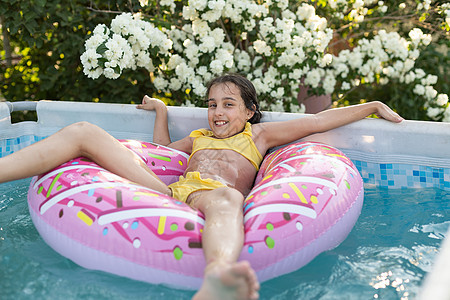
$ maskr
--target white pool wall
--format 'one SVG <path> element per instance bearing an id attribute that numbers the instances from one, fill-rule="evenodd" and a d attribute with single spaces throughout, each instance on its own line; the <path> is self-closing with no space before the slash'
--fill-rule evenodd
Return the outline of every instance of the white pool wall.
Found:
<path id="1" fill-rule="evenodd" d="M 441 167 L 450 167 L 450 154 L 448 150 L 450 143 L 450 123 L 444 123 L 413 121 L 404 121 L 398 125 L 384 120 L 366 119 L 327 132 L 310 136 L 307 140 L 319 141 L 335 146 L 342 150 L 353 159 L 362 158 L 376 162 L 383 163 L 389 162 L 414 161 L 419 164 Z M 30 133 L 40 136 L 47 136 L 68 125 L 80 121 L 87 121 L 98 125 L 109 132 L 117 138 L 137 139 L 152 141 L 152 136 L 155 113 L 136 109 L 134 105 L 52 101 L 38 101 L 37 106 L 38 122 L 23 122 L 16 124 L 11 124 L 8 106 L 0 101 L 0 139 L 11 138 Z M 186 107 L 169 107 L 169 128 L 172 140 L 177 140 L 189 134 L 192 130 L 208 126 L 206 109 Z M 264 112 L 263 121 L 277 121 L 303 117 L 303 114 Z"/>

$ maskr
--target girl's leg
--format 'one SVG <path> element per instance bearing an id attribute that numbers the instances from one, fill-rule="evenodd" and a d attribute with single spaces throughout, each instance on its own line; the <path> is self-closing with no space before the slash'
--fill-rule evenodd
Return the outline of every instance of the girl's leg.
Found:
<path id="1" fill-rule="evenodd" d="M 44 173 L 74 158 L 81 156 L 87 157 L 106 169 L 116 174 L 129 180 L 164 193 L 170 195 L 171 193 L 170 189 L 144 164 L 140 158 L 101 128 L 92 124 L 85 122 L 80 122 L 68 126 L 47 138 L 10 155 L 0 159 L 0 182 L 10 181 L 25 178 Z"/>
<path id="2" fill-rule="evenodd" d="M 243 203 L 244 197 L 240 192 L 232 188 L 225 187 L 210 191 L 201 192 L 189 198 L 191 206 L 200 210 L 205 216 L 205 224 L 202 236 L 202 245 L 207 265 L 205 272 L 205 277 L 204 282 L 199 292 L 195 295 L 194 299 L 254 299 L 258 298 L 259 285 L 255 273 L 247 262 L 237 262 L 243 246 L 244 239 L 243 216 Z"/>

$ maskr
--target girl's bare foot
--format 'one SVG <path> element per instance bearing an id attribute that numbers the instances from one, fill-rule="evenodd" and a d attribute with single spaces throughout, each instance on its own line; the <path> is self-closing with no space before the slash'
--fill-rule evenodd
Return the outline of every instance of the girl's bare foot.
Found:
<path id="1" fill-rule="evenodd" d="M 258 291 L 260 286 L 255 273 L 248 262 L 243 261 L 231 264 L 212 263 L 207 266 L 205 270 L 205 278 L 202 286 L 199 291 L 195 294 L 193 299 L 197 300 L 210 299 L 258 299 L 259 297 Z"/>

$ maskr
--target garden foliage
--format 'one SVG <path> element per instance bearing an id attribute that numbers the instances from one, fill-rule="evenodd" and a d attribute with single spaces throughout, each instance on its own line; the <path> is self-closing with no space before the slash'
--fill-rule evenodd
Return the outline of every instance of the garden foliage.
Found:
<path id="1" fill-rule="evenodd" d="M 197 0 L 83 1 L 33 0 L 32 4 L 11 0 L 0 0 L 3 30 L 7 29 L 18 60 L 10 66 L 2 64 L 2 94 L 7 100 L 50 99 L 134 103 L 145 93 L 164 98 L 166 102 L 179 105 L 202 105 L 208 80 L 224 72 L 239 72 L 252 80 L 258 90 L 262 108 L 272 110 L 301 111 L 297 99 L 298 88 L 308 87 L 310 94 L 331 94 L 336 105 L 353 104 L 361 101 L 380 100 L 390 105 L 406 118 L 428 120 L 450 120 L 448 105 L 449 82 L 448 78 L 449 68 L 448 53 L 449 41 L 450 5 L 444 1 L 313 0 L 309 1 L 278 0 Z"/>

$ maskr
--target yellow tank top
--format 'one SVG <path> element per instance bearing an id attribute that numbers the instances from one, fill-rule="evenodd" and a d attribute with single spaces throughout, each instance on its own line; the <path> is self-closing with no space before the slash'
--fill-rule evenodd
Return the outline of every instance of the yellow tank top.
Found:
<path id="1" fill-rule="evenodd" d="M 257 170 L 259 170 L 259 166 L 263 159 L 263 157 L 252 140 L 252 131 L 251 124 L 247 122 L 244 131 L 229 138 L 219 139 L 213 137 L 212 131 L 205 129 L 196 130 L 191 132 L 190 137 L 194 137 L 195 139 L 193 143 L 193 148 L 190 158 L 196 151 L 207 149 L 214 149 L 221 150 L 225 149 L 232 150 L 242 155 L 250 161 Z"/>

